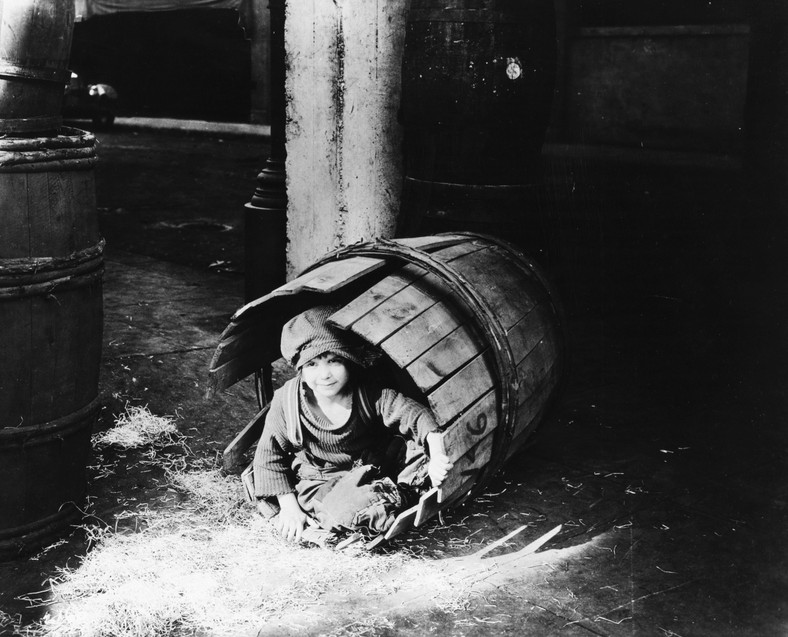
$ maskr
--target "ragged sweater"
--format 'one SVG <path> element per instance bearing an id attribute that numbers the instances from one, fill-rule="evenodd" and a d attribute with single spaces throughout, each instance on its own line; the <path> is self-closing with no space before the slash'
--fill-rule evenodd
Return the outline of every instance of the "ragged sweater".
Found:
<path id="1" fill-rule="evenodd" d="M 284 398 L 287 387 L 280 388 L 274 394 L 254 459 L 255 496 L 260 497 L 276 496 L 294 491 L 297 478 L 293 469 L 293 460 L 297 458 L 297 463 L 307 463 L 322 470 L 349 469 L 369 451 L 382 448 L 394 434 L 413 440 L 423 446 L 428 433 L 439 430 L 428 408 L 390 388 L 366 390 L 375 417 L 371 423 L 366 423 L 360 413 L 358 390 L 354 390 L 351 415 L 346 423 L 338 427 L 331 423 L 321 412 L 310 407 L 305 394 L 308 389 L 298 376 L 288 383 L 299 383 L 299 409 L 303 448 L 299 448 L 288 437 Z"/>

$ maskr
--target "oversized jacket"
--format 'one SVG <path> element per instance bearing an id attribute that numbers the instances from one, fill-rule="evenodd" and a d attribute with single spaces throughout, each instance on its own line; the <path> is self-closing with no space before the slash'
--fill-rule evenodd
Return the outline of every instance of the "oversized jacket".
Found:
<path id="1" fill-rule="evenodd" d="M 311 408 L 305 394 L 309 389 L 297 375 L 274 393 L 254 459 L 255 497 L 270 497 L 294 491 L 297 481 L 303 477 L 327 476 L 351 469 L 355 464 L 366 463 L 383 452 L 393 436 L 401 436 L 423 446 L 428 433 L 439 430 L 428 408 L 390 388 L 354 387 L 351 415 L 346 423 L 337 427 L 318 411 Z"/>

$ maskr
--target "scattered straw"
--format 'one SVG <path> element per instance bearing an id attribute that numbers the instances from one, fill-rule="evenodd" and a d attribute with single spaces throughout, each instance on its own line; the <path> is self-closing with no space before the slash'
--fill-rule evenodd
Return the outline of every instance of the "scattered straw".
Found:
<path id="1" fill-rule="evenodd" d="M 118 512 L 116 519 L 135 517 L 134 530 L 114 523 L 85 527 L 90 549 L 79 566 L 64 568 L 49 582 L 50 594 L 44 619 L 20 630 L 24 637 L 166 637 L 173 635 L 275 635 L 312 633 L 349 637 L 393 631 L 391 618 L 425 608 L 446 614 L 467 612 L 467 603 L 473 590 L 492 589 L 511 579 L 527 578 L 535 592 L 542 581 L 537 567 L 549 558 L 543 553 L 510 563 L 505 556 L 483 560 L 473 556 L 430 561 L 404 550 L 373 554 L 357 547 L 342 551 L 295 545 L 284 542 L 252 508 L 243 504 L 239 477 L 223 475 L 215 466 L 197 461 L 197 469 L 186 470 L 185 465 L 170 463 L 164 468 L 171 488 L 184 494 L 173 502 L 139 502 L 133 511 Z M 14 619 L 0 616 L 0 628 Z M 566 550 L 564 557 L 582 549 L 578 546 Z"/>
<path id="2" fill-rule="evenodd" d="M 78 568 L 62 570 L 50 583 L 53 601 L 43 621 L 26 629 L 27 636 L 70 637 L 127 637 L 143 635 L 154 637 L 176 634 L 254 634 L 259 630 L 270 630 L 304 621 L 320 621 L 317 611 L 328 599 L 359 594 L 385 596 L 394 592 L 403 583 L 394 575 L 400 568 L 407 579 L 426 575 L 430 564 L 402 553 L 374 554 L 364 551 L 344 552 L 290 545 L 276 535 L 269 524 L 242 503 L 239 478 L 223 476 L 217 469 L 169 474 L 174 487 L 189 494 L 182 506 L 161 508 L 141 507 L 137 514 L 144 519 L 143 529 L 135 533 L 115 533 L 111 527 L 88 527 L 92 549 Z"/>
<path id="3" fill-rule="evenodd" d="M 174 441 L 174 437 L 178 432 L 173 418 L 169 416 L 157 416 L 151 413 L 147 406 L 133 406 L 126 404 L 125 412 L 116 417 L 114 428 L 93 437 L 93 442 L 98 445 L 113 445 L 128 449 L 156 443 L 163 443 L 168 444 Z"/>
<path id="4" fill-rule="evenodd" d="M 3 634 L 7 630 L 11 630 L 18 631 L 21 623 L 21 617 L 18 615 L 11 615 L 0 609 L 0 634 Z"/>

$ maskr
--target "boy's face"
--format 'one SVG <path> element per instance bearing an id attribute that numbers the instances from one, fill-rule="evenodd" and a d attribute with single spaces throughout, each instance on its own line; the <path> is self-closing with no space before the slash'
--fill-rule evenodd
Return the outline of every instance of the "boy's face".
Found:
<path id="1" fill-rule="evenodd" d="M 304 364 L 301 369 L 302 379 L 317 397 L 332 398 L 343 395 L 347 392 L 350 378 L 350 372 L 344 359 L 334 353 L 327 353 L 318 356 Z"/>

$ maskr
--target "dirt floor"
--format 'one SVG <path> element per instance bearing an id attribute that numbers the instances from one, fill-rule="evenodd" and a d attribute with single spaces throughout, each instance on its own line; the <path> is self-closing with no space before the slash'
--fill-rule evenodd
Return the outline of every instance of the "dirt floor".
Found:
<path id="1" fill-rule="evenodd" d="M 555 277 L 567 308 L 572 371 L 556 408 L 532 438 L 489 485 L 486 493 L 451 510 L 443 519 L 401 537 L 398 545 L 434 559 L 436 572 L 451 572 L 453 558 L 467 557 L 522 525 L 527 527 L 480 569 L 456 571 L 457 583 L 469 591 L 460 607 L 441 606 L 418 583 L 389 599 L 336 595 L 317 600 L 306 629 L 281 621 L 261 627 L 259 634 L 478 635 L 776 635 L 788 633 L 786 428 L 783 229 L 768 216 L 746 208 L 746 191 L 734 166 L 673 166 L 623 167 L 601 161 L 551 157 L 540 207 L 527 216 L 534 229 L 528 247 Z M 120 127 L 99 134 L 101 162 L 96 173 L 100 222 L 106 239 L 105 328 L 101 383 L 102 415 L 97 430 L 108 428 L 127 403 L 148 405 L 154 413 L 176 415 L 194 455 L 214 459 L 256 410 L 253 387 L 247 380 L 212 400 L 204 399 L 208 364 L 220 332 L 243 301 L 243 205 L 249 200 L 267 153 L 266 139 L 247 135 L 180 134 Z M 142 502 L 166 507 L 173 497 L 156 466 L 140 465 L 134 451 L 94 459 L 89 472 L 91 515 L 117 527 L 137 523 L 123 512 Z M 37 555 L 0 564 L 0 609 L 26 623 L 42 613 L 24 600 L 33 593 L 46 598 L 45 581 L 61 566 L 78 564 L 87 544 L 78 530 L 65 542 Z M 503 559 L 560 524 L 563 530 L 536 554 L 520 561 Z M 101 466 L 110 462 L 121 468 L 102 476 Z"/>

